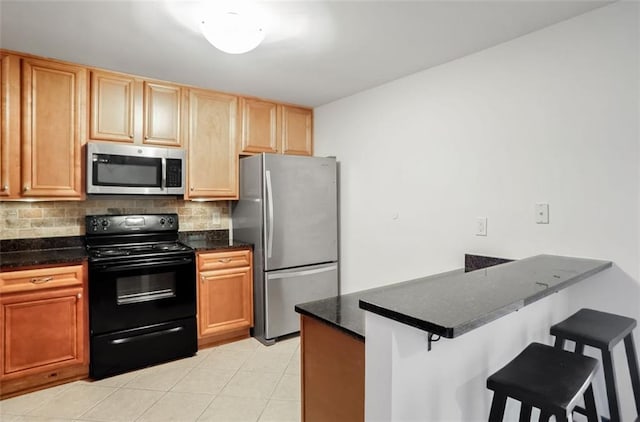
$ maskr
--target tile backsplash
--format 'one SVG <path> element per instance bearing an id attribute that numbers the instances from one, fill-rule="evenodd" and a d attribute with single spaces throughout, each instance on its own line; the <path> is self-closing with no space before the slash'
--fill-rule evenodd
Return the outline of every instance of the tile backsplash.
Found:
<path id="1" fill-rule="evenodd" d="M 229 229 L 229 203 L 225 201 L 207 202 L 194 202 L 177 199 L 91 199 L 82 202 L 63 201 L 41 202 L 0 202 L 0 239 L 32 238 L 66 236 L 76 236 L 85 234 L 85 226 L 84 219 L 85 215 L 104 214 L 169 213 L 178 213 L 181 231 L 212 230 Z"/>

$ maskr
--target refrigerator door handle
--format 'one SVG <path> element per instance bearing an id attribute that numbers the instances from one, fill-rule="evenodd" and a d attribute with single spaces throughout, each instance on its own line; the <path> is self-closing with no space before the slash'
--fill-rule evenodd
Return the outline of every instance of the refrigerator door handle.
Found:
<path id="1" fill-rule="evenodd" d="M 337 265 L 335 264 L 326 267 L 307 270 L 293 272 L 289 272 L 277 274 L 271 274 L 267 277 L 270 279 L 281 279 L 297 277 L 309 275 L 326 272 L 330 271 L 337 270 Z"/>
<path id="2" fill-rule="evenodd" d="M 268 215 L 267 216 L 267 257 L 272 258 L 273 236 L 274 229 L 273 227 L 274 221 L 273 202 L 273 198 L 271 178 L 271 174 L 270 170 L 266 170 L 265 173 L 266 180 L 267 210 Z"/>

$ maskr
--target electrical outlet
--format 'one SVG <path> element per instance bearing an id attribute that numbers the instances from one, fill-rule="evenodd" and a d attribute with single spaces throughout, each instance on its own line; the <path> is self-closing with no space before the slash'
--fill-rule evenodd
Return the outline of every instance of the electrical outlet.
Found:
<path id="1" fill-rule="evenodd" d="M 212 212 L 212 224 L 219 226 L 221 222 L 220 210 L 218 208 L 214 208 Z"/>
<path id="2" fill-rule="evenodd" d="M 537 224 L 549 224 L 549 204 L 547 203 L 538 203 L 536 204 L 535 205 L 535 220 Z"/>
<path id="3" fill-rule="evenodd" d="M 478 217 L 476 220 L 476 236 L 487 236 L 487 217 Z"/>

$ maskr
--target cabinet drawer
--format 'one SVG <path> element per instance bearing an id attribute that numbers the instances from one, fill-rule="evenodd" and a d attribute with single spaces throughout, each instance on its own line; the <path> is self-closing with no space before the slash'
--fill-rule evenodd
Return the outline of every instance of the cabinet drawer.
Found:
<path id="1" fill-rule="evenodd" d="M 18 292 L 61 287 L 82 286 L 83 274 L 83 268 L 81 264 L 76 266 L 70 266 L 18 271 L 6 272 L 0 273 L 0 293 L 4 294 Z"/>
<path id="2" fill-rule="evenodd" d="M 240 250 L 238 251 L 230 251 L 211 253 L 203 253 L 198 255 L 198 267 L 199 271 L 231 268 L 249 266 L 251 263 L 251 250 Z"/>

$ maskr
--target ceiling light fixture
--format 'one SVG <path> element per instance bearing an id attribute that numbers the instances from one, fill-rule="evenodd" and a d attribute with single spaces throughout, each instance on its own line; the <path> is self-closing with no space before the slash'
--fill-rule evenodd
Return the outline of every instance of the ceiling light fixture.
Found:
<path id="1" fill-rule="evenodd" d="M 246 7 L 234 7 L 232 2 L 231 6 L 208 9 L 205 17 L 201 22 L 201 31 L 205 37 L 213 46 L 222 51 L 231 54 L 242 54 L 250 51 L 254 49 L 264 40 L 265 32 L 253 13 Z"/>

